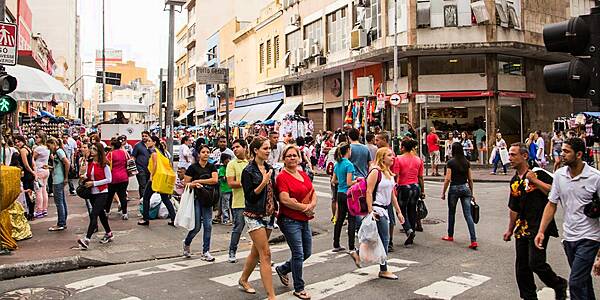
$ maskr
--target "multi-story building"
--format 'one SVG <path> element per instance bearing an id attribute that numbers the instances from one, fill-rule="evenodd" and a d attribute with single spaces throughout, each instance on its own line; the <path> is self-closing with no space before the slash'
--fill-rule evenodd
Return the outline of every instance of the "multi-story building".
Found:
<path id="1" fill-rule="evenodd" d="M 210 50 L 207 45 L 210 37 L 228 22 L 235 17 L 241 21 L 247 21 L 256 19 L 261 8 L 270 1 L 268 0 L 233 0 L 229 1 L 215 0 L 205 0 L 201 1 L 189 0 L 184 7 L 188 15 L 187 25 L 189 38 L 187 47 L 188 51 L 188 74 L 191 80 L 188 90 L 187 98 L 195 100 L 195 111 L 194 115 L 198 124 L 204 121 L 204 117 L 209 114 L 204 111 L 207 110 L 212 113 L 216 109 L 214 101 L 209 107 L 208 98 L 205 85 L 195 83 L 195 70 L 197 66 L 205 66 L 208 62 L 209 58 L 206 54 Z"/>
<path id="2" fill-rule="evenodd" d="M 573 111 L 573 101 L 568 97 L 546 92 L 542 78 L 542 68 L 547 63 L 566 60 L 564 55 L 546 52 L 543 45 L 542 30 L 544 24 L 565 20 L 570 14 L 568 0 L 529 1 L 515 0 L 397 0 L 397 10 L 393 7 L 396 0 L 285 0 L 279 17 L 283 20 L 282 54 L 285 74 L 261 82 L 276 86 L 285 85 L 286 99 L 302 101 L 304 113 L 314 121 L 316 129 L 334 129 L 341 126 L 345 112 L 342 107 L 373 107 L 377 101 L 377 93 L 388 96 L 397 91 L 401 96 L 403 103 L 393 109 L 388 102 L 378 125 L 388 129 L 407 123 L 416 127 L 435 126 L 444 131 L 454 130 L 467 131 L 484 128 L 491 137 L 498 129 L 506 135 L 508 141 L 522 140 L 524 133 L 534 129 L 550 130 L 554 117 Z M 394 86 L 393 58 L 395 25 L 399 49 L 398 85 Z M 257 66 L 259 73 L 263 66 L 259 42 Z M 424 115 L 423 98 L 437 103 L 428 103 L 428 116 Z M 364 82 L 370 84 L 370 93 L 361 92 Z"/>
<path id="3" fill-rule="evenodd" d="M 187 47 L 189 38 L 188 37 L 188 30 L 187 25 L 182 27 L 176 35 L 176 51 L 175 56 L 176 60 L 174 94 L 174 103 L 175 111 L 179 111 L 179 116 L 177 120 L 189 125 L 192 124 L 194 119 L 192 114 L 195 108 L 195 104 L 194 101 L 188 102 L 187 95 L 187 88 L 188 82 L 190 82 L 188 74 L 188 64 Z"/>
<path id="4" fill-rule="evenodd" d="M 32 32 L 34 36 L 38 35 L 42 35 L 48 47 L 51 51 L 55 62 L 53 66 L 53 76 L 61 81 L 68 87 L 74 83 L 82 76 L 82 69 L 80 51 L 80 27 L 77 0 L 56 1 L 33 0 L 29 0 L 29 4 L 34 20 L 32 23 Z M 74 101 L 68 105 L 68 115 L 76 116 L 76 107 L 82 103 L 83 99 L 83 80 L 79 80 L 71 89 L 75 96 Z"/>

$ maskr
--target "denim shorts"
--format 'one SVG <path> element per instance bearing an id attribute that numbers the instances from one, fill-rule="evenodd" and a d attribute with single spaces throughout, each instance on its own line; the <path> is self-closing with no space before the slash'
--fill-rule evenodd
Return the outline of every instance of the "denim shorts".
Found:
<path id="1" fill-rule="evenodd" d="M 258 219 L 256 218 L 252 218 L 245 216 L 244 217 L 246 225 L 248 228 L 247 232 L 249 233 L 255 230 L 259 229 L 264 228 L 268 230 L 273 230 L 274 228 L 274 216 L 266 216 Z"/>

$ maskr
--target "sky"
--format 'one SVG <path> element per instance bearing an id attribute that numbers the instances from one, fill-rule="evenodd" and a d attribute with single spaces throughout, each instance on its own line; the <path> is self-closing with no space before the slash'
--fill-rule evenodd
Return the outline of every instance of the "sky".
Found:
<path id="1" fill-rule="evenodd" d="M 139 66 L 147 68 L 149 80 L 156 81 L 161 67 L 166 68 L 168 55 L 168 26 L 169 12 L 165 10 L 164 0 L 105 0 L 105 47 L 123 50 L 123 61 L 132 60 Z M 80 31 L 81 53 L 84 75 L 95 75 L 95 51 L 102 48 L 102 0 L 78 0 L 81 25 Z M 91 98 L 95 80 L 90 77 L 85 77 L 85 99 Z M 184 8 L 183 13 L 176 12 L 175 32 L 185 24 L 186 12 Z"/>

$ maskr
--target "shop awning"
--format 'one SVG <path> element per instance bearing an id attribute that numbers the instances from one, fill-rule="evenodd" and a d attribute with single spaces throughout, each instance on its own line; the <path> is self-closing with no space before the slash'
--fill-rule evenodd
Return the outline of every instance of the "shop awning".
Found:
<path id="1" fill-rule="evenodd" d="M 178 117 L 175 119 L 180 122 L 185 119 L 186 119 L 188 115 L 194 111 L 196 109 L 189 109 L 187 110 Z"/>
<path id="2" fill-rule="evenodd" d="M 300 102 L 295 102 L 291 103 L 285 103 L 280 106 L 275 113 L 270 119 L 277 121 L 282 121 L 284 117 L 288 114 L 293 114 L 300 104 Z"/>
<path id="3" fill-rule="evenodd" d="M 494 92 L 492 91 L 460 91 L 456 92 L 423 92 L 413 93 L 413 95 L 438 95 L 442 98 L 470 98 L 485 97 L 489 97 L 494 96 Z"/>
<path id="4" fill-rule="evenodd" d="M 229 121 L 232 122 L 238 122 L 244 119 L 244 118 L 250 110 L 253 107 L 251 106 L 246 106 L 248 107 L 244 107 L 236 108 L 230 111 L 229 116 Z M 223 123 L 225 118 L 223 118 Z"/>
<path id="5" fill-rule="evenodd" d="M 245 121 L 253 123 L 253 122 L 260 121 L 268 120 L 272 116 L 276 109 L 281 105 L 281 101 L 274 102 L 261 104 L 249 106 L 249 111 L 243 118 Z"/>

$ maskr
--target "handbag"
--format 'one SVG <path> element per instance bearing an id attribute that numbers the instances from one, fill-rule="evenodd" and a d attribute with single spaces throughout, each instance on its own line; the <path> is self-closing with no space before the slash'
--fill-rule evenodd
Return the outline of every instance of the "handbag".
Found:
<path id="1" fill-rule="evenodd" d="M 156 163 L 156 170 L 154 175 L 152 179 L 152 191 L 163 194 L 173 194 L 175 186 L 176 176 L 168 158 L 158 151 L 156 151 L 157 156 Z M 150 163 L 150 169 L 152 169 L 153 160 L 151 158 Z"/>
<path id="2" fill-rule="evenodd" d="M 423 199 L 419 199 L 417 202 L 417 207 L 416 205 L 417 211 L 417 218 L 421 220 L 426 218 L 428 214 L 428 210 Z"/>
<path id="3" fill-rule="evenodd" d="M 129 154 L 129 153 L 125 152 L 127 153 L 127 159 L 126 166 L 127 172 L 129 177 L 132 177 L 138 174 L 139 174 L 135 161 Z"/>
<path id="4" fill-rule="evenodd" d="M 80 198 L 85 199 L 91 199 L 91 195 L 92 195 L 90 187 L 86 187 L 85 184 L 87 181 L 88 180 L 84 181 L 81 181 L 77 187 L 76 189 L 76 193 Z"/>
<path id="5" fill-rule="evenodd" d="M 175 217 L 174 223 L 176 226 L 185 228 L 188 230 L 193 230 L 195 227 L 195 217 L 194 192 L 192 188 L 186 187 L 181 197 L 180 206 Z"/>
<path id="6" fill-rule="evenodd" d="M 473 221 L 476 225 L 479 221 L 480 217 L 480 208 L 478 204 L 472 198 L 471 203 L 471 213 Z"/>

